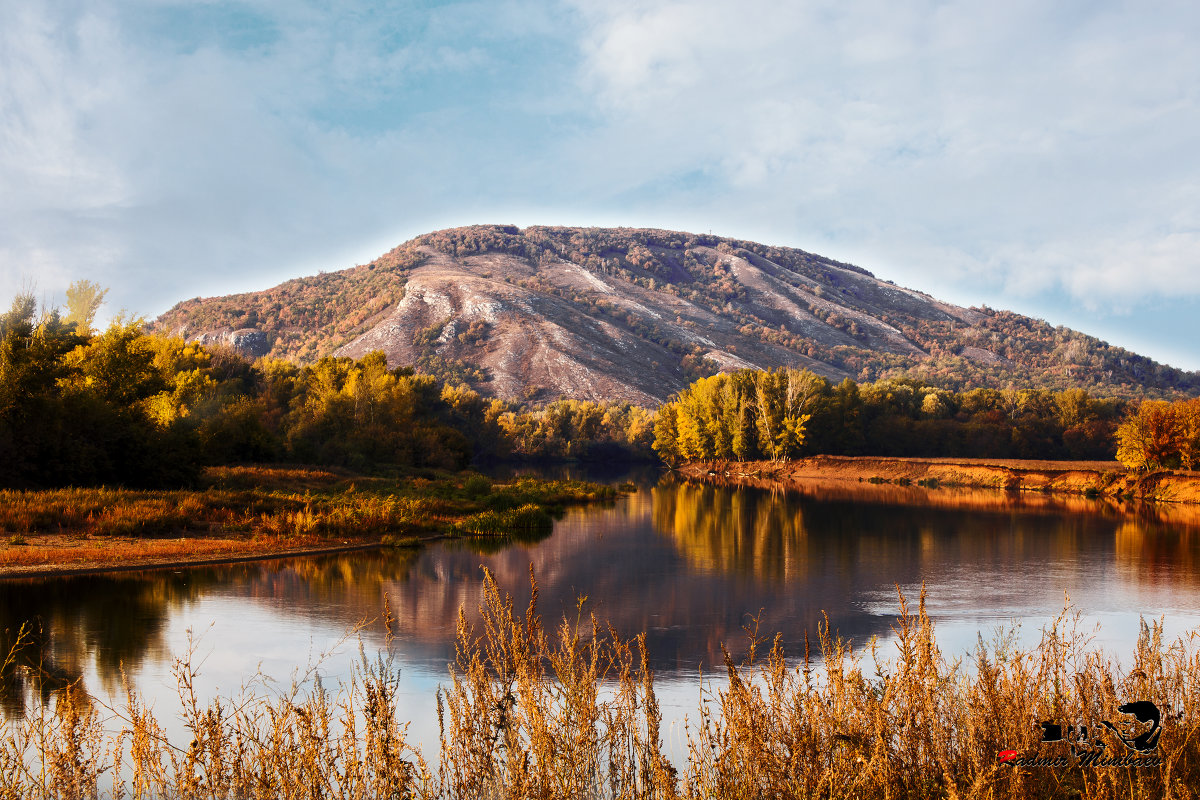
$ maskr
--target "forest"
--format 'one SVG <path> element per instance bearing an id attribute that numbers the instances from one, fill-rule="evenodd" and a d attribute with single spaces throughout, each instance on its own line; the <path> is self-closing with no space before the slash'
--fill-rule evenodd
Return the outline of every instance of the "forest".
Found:
<path id="1" fill-rule="evenodd" d="M 461 469 L 475 459 L 531 458 L 651 457 L 652 412 L 625 405 L 561 400 L 534 410 L 483 397 L 463 385 L 447 385 L 407 368 L 389 368 L 381 352 L 357 359 L 327 357 L 307 366 L 268 357 L 252 362 L 227 347 L 204 347 L 176 337 L 147 333 L 139 320 L 117 319 L 103 333 L 91 330 L 91 311 L 39 309 L 33 295 L 22 295 L 0 319 L 0 486 L 26 488 L 107 483 L 131 486 L 164 487 L 189 485 L 206 464 L 285 462 L 341 466 L 356 470 L 389 467 Z"/>
<path id="2" fill-rule="evenodd" d="M 1084 389 L 974 389 L 956 393 L 912 378 L 890 379 L 860 385 L 848 379 L 836 385 L 808 371 L 781 368 L 773 371 L 745 370 L 702 378 L 661 408 L 656 421 L 654 449 L 667 464 L 703 459 L 780 460 L 816 454 L 1102 460 L 1113 459 L 1116 432 L 1128 405 L 1125 401 L 1092 397 Z"/>
<path id="3" fill-rule="evenodd" d="M 1140 471 L 1200 468 L 1200 398 L 1132 401 L 1092 397 L 1085 389 L 975 389 L 955 393 L 909 377 L 859 385 L 847 379 L 836 386 L 809 371 L 782 368 L 772 371 L 743 370 L 699 379 L 658 411 L 653 448 L 668 465 L 697 460 L 783 460 L 818 454 L 910 457 L 1010 458 L 1049 460 L 1112 460 L 1114 456 L 1128 468 Z"/>
<path id="4" fill-rule="evenodd" d="M 204 465 L 289 462 L 367 470 L 382 467 L 462 469 L 472 462 L 513 459 L 660 459 L 669 465 L 701 459 L 780 460 L 815 454 L 1101 460 L 1117 457 L 1132 469 L 1193 468 L 1200 463 L 1200 399 L 1134 402 L 1093 396 L 1083 389 L 945 389 L 914 377 L 837 384 L 806 370 L 739 371 L 702 377 L 656 411 L 629 405 L 561 399 L 537 408 L 485 397 L 468 386 L 390 366 L 378 351 L 358 359 L 326 357 L 306 366 L 275 358 L 249 360 L 226 346 L 205 346 L 146 330 L 141 321 L 119 318 L 102 332 L 92 330 L 96 286 L 80 308 L 40 309 L 31 294 L 19 296 L 0 318 L 0 486 L 25 488 L 106 483 L 142 487 L 190 485 Z"/>

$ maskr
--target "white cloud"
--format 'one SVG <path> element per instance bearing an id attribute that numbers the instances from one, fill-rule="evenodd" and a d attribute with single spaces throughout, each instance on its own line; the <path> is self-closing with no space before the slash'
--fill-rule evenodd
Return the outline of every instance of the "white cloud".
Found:
<path id="1" fill-rule="evenodd" d="M 477 47 L 453 47 L 453 43 L 393 40 L 394 29 L 372 15 L 314 16 L 314 8 L 264 3 L 254 13 L 271 14 L 265 43 L 243 48 L 168 19 L 148 32 L 141 12 L 196 11 L 187 4 L 98 3 L 86 10 L 30 4 L 4 11 L 0 29 L 0 221 L 0 293 L 10 295 L 34 280 L 42 293 L 58 294 L 72 278 L 87 277 L 111 286 L 110 305 L 152 314 L 181 298 L 264 286 L 302 271 L 334 266 L 382 229 L 402 227 L 406 212 L 419 219 L 423 192 L 419 185 L 453 182 L 449 143 L 427 128 L 455 98 L 420 98 L 423 81 L 485 69 L 487 58 Z M 411 86 L 418 95 L 415 100 L 403 94 Z"/>
<path id="2" fill-rule="evenodd" d="M 1062 286 L 1087 304 L 1119 304 L 1179 291 L 1200 294 L 1195 268 L 1200 158 L 1191 150 L 1200 122 L 1195 86 L 1200 85 L 1200 52 L 1186 40 L 1200 13 L 1189 5 L 1142 7 L 1103 4 L 1067 9 L 1040 3 L 740 3 L 698 0 L 661 5 L 615 2 L 585 7 L 590 29 L 582 78 L 622 127 L 646 132 L 630 149 L 657 153 L 661 179 L 696 163 L 718 165 L 728 189 L 725 199 L 799 238 L 825 238 L 844 247 L 890 252 L 892 263 L 910 258 L 915 279 L 937 251 L 936 282 L 980 283 L 1018 294 Z"/>
<path id="3" fill-rule="evenodd" d="M 105 77 L 106 69 L 94 69 L 116 49 L 111 46 L 112 33 L 101 19 L 90 15 L 68 22 L 43 18 L 34 4 L 16 8 L 0 29 L 0 136 L 5 192 L 0 196 L 6 216 L 23 209 L 52 207 L 80 211 L 104 207 L 120 200 L 124 193 L 120 172 L 105 153 L 88 144 L 86 126 L 102 112 L 116 89 Z M 57 45 L 64 39 L 73 45 L 68 52 Z"/>
<path id="4" fill-rule="evenodd" d="M 4 4 L 0 25 L 0 295 L 17 291 L 32 272 L 43 290 L 58 292 L 73 278 L 87 277 L 112 286 L 111 304 L 150 314 L 183 297 L 242 290 L 369 257 L 424 229 L 488 220 L 672 226 L 743 236 L 847 258 L 918 289 L 975 302 L 1067 293 L 1075 304 L 1101 310 L 1138 309 L 1160 297 L 1200 296 L 1196 257 L 1200 223 L 1200 51 L 1188 39 L 1200 20 L 1195 4 L 1057 4 L 860 0 L 796 2 L 701 0 L 538 3 L 521 1 L 370 7 L 358 3 L 99 0 L 86 4 Z"/>

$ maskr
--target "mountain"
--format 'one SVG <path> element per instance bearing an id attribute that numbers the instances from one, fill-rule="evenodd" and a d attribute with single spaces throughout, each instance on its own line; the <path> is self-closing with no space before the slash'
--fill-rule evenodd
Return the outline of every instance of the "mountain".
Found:
<path id="1" fill-rule="evenodd" d="M 325 355 L 356 356 L 382 349 L 392 366 L 406 365 L 505 399 L 541 401 L 561 396 L 656 405 L 698 377 L 726 368 L 790 366 L 809 369 L 834 381 L 909 376 L 955 389 L 977 386 L 1061 388 L 1082 387 L 1097 394 L 1169 396 L 1200 392 L 1200 375 L 1171 368 L 1076 331 L 1008 311 L 959 307 L 876 278 L 865 269 L 800 250 L 714 236 L 659 230 L 482 225 L 439 231 L 415 238 L 368 264 L 289 281 L 266 291 L 181 302 L 160 317 L 151 327 L 206 343 L 227 343 L 247 354 L 311 362 Z"/>

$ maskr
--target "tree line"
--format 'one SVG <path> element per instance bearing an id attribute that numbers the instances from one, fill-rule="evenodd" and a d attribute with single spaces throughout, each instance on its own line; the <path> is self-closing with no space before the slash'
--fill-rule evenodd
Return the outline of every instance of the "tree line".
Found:
<path id="1" fill-rule="evenodd" d="M 703 459 L 780 460 L 815 454 L 1052 459 L 1112 459 L 1116 430 L 1126 409 L 1125 401 L 1092 397 L 1083 388 L 1064 391 L 978 388 L 958 393 L 907 378 L 859 384 L 847 379 L 836 385 L 810 371 L 782 368 L 770 371 L 744 370 L 699 379 L 660 409 L 655 425 L 654 449 L 667 464 Z"/>
<path id="2" fill-rule="evenodd" d="M 326 357 L 306 367 L 273 358 L 251 362 L 228 347 L 205 347 L 176 337 L 147 333 L 141 321 L 119 318 L 101 333 L 90 329 L 101 296 L 82 297 L 74 286 L 67 303 L 92 303 L 75 310 L 39 309 L 32 295 L 20 295 L 0 318 L 0 486 L 118 485 L 173 486 L 189 484 L 207 464 L 285 461 L 363 469 L 388 466 L 459 469 L 476 459 L 626 457 L 649 453 L 652 413 L 629 405 L 561 400 L 539 409 L 525 409 L 405 368 L 389 368 L 382 352 L 358 359 Z"/>
<path id="3" fill-rule="evenodd" d="M 460 468 L 477 459 L 622 459 L 658 457 L 669 464 L 701 459 L 780 460 L 815 454 L 1109 460 L 1116 456 L 1134 470 L 1200 467 L 1200 400 L 1132 402 L 1094 397 L 1082 389 L 977 389 L 955 392 L 912 378 L 837 384 L 806 370 L 738 371 L 699 379 L 656 412 L 630 405 L 561 399 L 535 409 L 485 397 L 467 386 L 388 366 L 382 352 L 358 359 L 326 357 L 306 367 L 270 357 L 251 362 L 228 347 L 206 347 L 175 337 L 148 333 L 138 320 L 118 319 L 101 333 L 90 328 L 104 291 L 80 281 L 68 293 L 68 309 L 41 309 L 31 295 L 20 295 L 0 318 L 0 486 L 117 485 L 186 485 L 208 464 L 285 461 L 366 469 L 382 466 Z"/>

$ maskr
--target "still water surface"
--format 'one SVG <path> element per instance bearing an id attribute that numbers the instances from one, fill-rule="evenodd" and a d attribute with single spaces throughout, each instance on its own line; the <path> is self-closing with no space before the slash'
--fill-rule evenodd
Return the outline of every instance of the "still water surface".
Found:
<path id="1" fill-rule="evenodd" d="M 813 636 L 824 613 L 834 629 L 860 646 L 876 635 L 886 647 L 895 618 L 897 586 L 914 600 L 923 582 L 943 653 L 964 654 L 999 626 L 1021 625 L 1019 639 L 1036 643 L 1041 626 L 1061 612 L 1067 595 L 1087 628 L 1099 624 L 1097 642 L 1118 657 L 1133 648 L 1141 618 L 1162 619 L 1171 638 L 1200 625 L 1200 512 L 1184 508 L 1119 508 L 1101 501 L 1006 495 L 998 492 L 815 484 L 802 489 L 733 488 L 654 478 L 610 507 L 571 509 L 542 540 L 499 544 L 439 543 L 417 551 L 387 551 L 182 570 L 0 582 L 0 630 L 14 631 L 24 620 L 41 620 L 39 659 L 59 682 L 78 678 L 97 697 L 119 696 L 123 671 L 164 719 L 178 711 L 171 665 L 193 637 L 202 694 L 233 694 L 257 671 L 285 683 L 362 620 L 376 620 L 359 634 L 369 655 L 384 646 L 380 616 L 385 595 L 396 617 L 395 655 L 414 737 L 429 751 L 437 738 L 433 692 L 446 680 L 459 608 L 473 618 L 481 596 L 481 568 L 487 566 L 521 609 L 528 600 L 531 563 L 539 584 L 539 607 L 546 622 L 575 613 L 577 601 L 628 636 L 645 630 L 661 702 L 669 719 L 666 747 L 675 756 L 683 752 L 682 715 L 694 717 L 700 698 L 699 670 L 710 673 L 721 664 L 721 642 L 737 656 L 744 652 L 744 626 L 757 614 L 762 633 L 781 631 L 788 653 L 801 654 L 806 630 Z M 318 665 L 327 686 L 345 679 L 359 649 L 350 641 Z M 21 673 L 9 672 L 4 712 L 13 713 L 55 684 L 23 685 Z"/>

